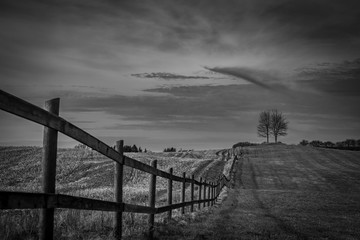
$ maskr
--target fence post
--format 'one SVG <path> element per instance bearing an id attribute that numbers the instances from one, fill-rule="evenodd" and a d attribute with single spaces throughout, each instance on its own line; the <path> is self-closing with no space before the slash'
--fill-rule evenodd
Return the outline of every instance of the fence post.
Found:
<path id="1" fill-rule="evenodd" d="M 201 208 L 201 202 L 200 204 L 201 199 L 202 187 L 202 179 L 200 176 L 198 191 L 198 201 L 199 199 L 198 206 L 198 210 L 202 209 Z"/>
<path id="2" fill-rule="evenodd" d="M 219 193 L 219 183 L 220 185 L 219 180 L 218 178 L 217 184 L 215 185 L 217 185 L 215 191 L 216 198 L 215 202 L 217 202 Z"/>
<path id="3" fill-rule="evenodd" d="M 217 198 L 216 193 L 216 181 L 214 184 L 214 206 L 216 203 L 216 196 Z"/>
<path id="4" fill-rule="evenodd" d="M 208 200 L 212 199 L 211 198 L 210 194 L 211 192 L 211 186 L 212 186 L 211 182 L 209 182 L 208 191 Z M 209 207 L 211 203 L 209 200 L 207 203 L 208 208 Z"/>
<path id="5" fill-rule="evenodd" d="M 182 189 L 182 203 L 186 202 L 185 201 L 185 190 L 186 172 L 183 172 L 183 176 Z M 185 212 L 185 206 L 183 206 L 181 210 L 181 214 L 184 214 Z"/>
<path id="6" fill-rule="evenodd" d="M 214 182 L 212 182 L 211 187 L 211 197 L 212 201 L 211 202 L 211 206 L 215 205 L 214 204 Z"/>
<path id="7" fill-rule="evenodd" d="M 206 199 L 206 188 L 207 186 L 206 185 L 207 183 L 205 179 L 204 183 L 203 198 L 205 201 Z M 206 207 L 206 203 L 204 200 L 203 205 L 203 207 Z"/>
<path id="8" fill-rule="evenodd" d="M 172 179 L 168 179 L 168 205 L 170 206 L 172 203 Z M 172 212 L 171 208 L 168 212 L 168 221 L 170 221 L 172 217 Z M 173 172 L 173 168 L 170 168 L 169 170 L 169 174 L 171 175 L 172 178 Z"/>
<path id="9" fill-rule="evenodd" d="M 214 204 L 216 204 L 218 195 L 217 193 L 218 185 L 217 187 L 217 182 L 214 184 L 216 184 L 214 190 L 214 196 L 215 200 L 214 198 Z"/>
<path id="10" fill-rule="evenodd" d="M 149 205 L 151 208 L 155 208 L 156 187 L 156 175 L 154 175 L 152 174 L 150 179 L 149 196 Z M 149 214 L 148 225 L 149 223 L 149 239 L 153 239 L 154 229 L 154 214 Z M 151 163 L 151 165 L 153 168 L 157 168 L 157 160 L 153 160 Z"/>
<path id="11" fill-rule="evenodd" d="M 57 144 L 58 133 L 56 130 L 46 127 L 44 127 L 43 142 L 42 168 L 42 184 L 44 193 L 55 193 L 56 171 Z M 39 240 L 52 240 L 53 238 L 54 208 L 50 208 L 46 209 L 41 209 L 39 223 Z M 46 101 L 44 108 L 49 112 L 56 115 L 59 115 L 59 109 L 60 99 L 56 98 Z"/>
<path id="12" fill-rule="evenodd" d="M 215 202 L 216 197 L 215 199 L 216 195 L 216 182 L 214 182 L 213 185 L 212 197 L 213 199 L 213 205 L 215 205 L 216 201 Z"/>
<path id="13" fill-rule="evenodd" d="M 117 162 L 115 162 L 114 186 L 114 190 L 115 194 L 114 195 L 114 201 L 120 204 L 123 202 L 123 164 L 121 164 Z M 113 229 L 114 227 L 114 237 L 118 239 L 122 239 L 122 210 L 120 211 L 116 211 L 114 215 L 114 224 Z M 121 160 L 123 160 L 123 146 L 124 142 L 125 141 L 121 140 L 116 142 L 116 151 L 118 151 L 121 157 Z"/>
<path id="14" fill-rule="evenodd" d="M 193 212 L 194 210 L 194 202 L 193 204 L 194 198 L 194 182 L 195 178 L 193 174 L 192 176 L 191 189 L 191 200 L 192 204 L 191 202 L 191 207 L 190 211 Z"/>
<path id="15" fill-rule="evenodd" d="M 210 203 L 211 206 L 213 206 L 213 182 L 211 182 L 210 191 L 210 198 L 212 199 Z"/>

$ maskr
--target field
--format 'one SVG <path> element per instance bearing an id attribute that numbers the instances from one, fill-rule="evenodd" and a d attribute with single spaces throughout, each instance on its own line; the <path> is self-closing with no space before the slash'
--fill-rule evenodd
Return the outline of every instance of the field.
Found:
<path id="1" fill-rule="evenodd" d="M 227 192 L 226 198 L 220 206 L 210 214 L 201 216 L 196 221 L 186 225 L 177 225 L 159 234 L 162 239 L 360 239 L 360 152 L 285 145 L 269 145 L 242 148 L 244 153 L 235 167 L 235 187 Z"/>
<path id="2" fill-rule="evenodd" d="M 160 239 L 360 239 L 360 152 L 287 145 L 263 145 L 240 148 L 242 154 L 235 165 L 232 182 L 232 188 L 222 193 L 222 203 L 209 210 L 181 217 L 179 213 L 170 224 L 163 224 L 164 215 L 158 215 L 155 236 Z M 61 193 L 112 200 L 113 162 L 93 153 L 82 150 L 68 149 L 60 149 L 58 156 L 57 190 Z M 41 152 L 41 148 L 0 148 L 0 170 L 1 190 L 17 190 L 40 191 L 40 178 L 39 180 Z M 128 154 L 134 158 L 148 163 L 151 159 L 158 159 L 160 169 L 174 168 L 177 175 L 181 175 L 183 171 L 210 179 L 214 179 L 229 167 L 221 151 L 218 157 L 215 151 L 198 151 L 182 153 L 150 153 Z M 112 213 L 89 211 L 67 210 L 56 210 L 56 239 L 107 239 L 111 238 Z M 38 215 L 37 211 L 1 211 L 0 233 L 6 239 L 30 239 L 36 235 Z M 148 179 L 147 174 L 126 168 L 125 202 L 147 205 Z M 148 216 L 139 214 L 125 214 L 125 239 L 140 238 L 145 230 L 144 225 Z M 158 206 L 165 204 L 166 181 L 159 181 L 157 195 Z M 175 200 L 179 201 L 179 191 L 175 195 Z M 180 190 L 180 184 L 174 185 L 175 189 Z"/>
<path id="3" fill-rule="evenodd" d="M 113 184 L 114 162 L 93 151 L 80 149 L 59 149 L 57 159 L 56 189 L 57 193 L 113 201 Z M 41 192 L 41 163 L 42 149 L 37 147 L 0 147 L 0 190 Z M 149 164 L 151 160 L 158 159 L 158 169 L 166 170 L 172 167 L 175 175 L 181 176 L 184 171 L 189 178 L 193 173 L 196 179 L 202 177 L 210 181 L 214 181 L 228 168 L 227 163 L 222 155 L 217 155 L 215 150 L 208 151 L 193 151 L 177 153 L 127 153 L 126 155 L 135 159 Z M 112 230 L 112 219 L 113 213 L 97 211 L 89 211 L 57 209 L 55 219 L 55 239 L 106 239 L 111 238 Z M 0 233 L 1 239 L 36 239 L 38 233 L 37 226 L 39 215 L 39 210 L 12 210 L 6 211 L 2 210 L 0 218 Z M 124 167 L 124 202 L 142 205 L 148 205 L 149 179 L 149 174 L 130 168 Z M 124 228 L 123 235 L 127 238 L 140 238 L 146 230 L 147 215 L 142 214 L 124 213 Z M 158 177 L 157 184 L 157 207 L 166 204 L 166 194 L 167 180 Z M 173 183 L 174 193 L 173 202 L 180 202 L 180 183 Z M 156 222 L 163 222 L 165 214 L 160 214 L 156 216 Z M 176 209 L 174 215 L 178 215 Z"/>

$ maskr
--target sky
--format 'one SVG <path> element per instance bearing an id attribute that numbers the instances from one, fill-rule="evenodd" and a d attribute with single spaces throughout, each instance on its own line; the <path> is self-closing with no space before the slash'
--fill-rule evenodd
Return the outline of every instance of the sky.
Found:
<path id="1" fill-rule="evenodd" d="M 303 140 L 341 141 L 349 138 L 360 139 L 360 2 L 356 0 L 331 1 L 319 0 L 276 0 L 272 1 L 258 0 L 214 0 L 110 1 L 91 0 L 15 1 L 3 0 L 0 4 L 0 89 L 42 107 L 45 101 L 56 97 L 60 98 L 60 116 L 88 132 L 111 146 L 122 138 L 127 146 L 132 144 L 156 151 L 169 147 L 188 149 L 214 149 L 227 148 L 240 141 L 259 142 L 266 141 L 256 134 L 260 111 L 275 109 L 283 113 L 289 123 L 288 135 L 278 139 L 285 143 L 296 144 Z M 43 127 L 0 110 L 0 145 L 41 145 Z M 71 147 L 78 143 L 67 137 L 59 135 L 59 147 Z"/>

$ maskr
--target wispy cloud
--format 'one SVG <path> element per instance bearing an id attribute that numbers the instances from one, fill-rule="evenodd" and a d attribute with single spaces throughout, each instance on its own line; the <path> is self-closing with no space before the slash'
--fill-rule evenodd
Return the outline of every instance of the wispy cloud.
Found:
<path id="1" fill-rule="evenodd" d="M 298 69 L 295 78 L 297 79 L 297 83 L 300 87 L 311 90 L 332 95 L 345 96 L 360 96 L 360 58 L 352 61 L 346 61 L 338 63 L 322 63 Z"/>
<path id="2" fill-rule="evenodd" d="M 155 78 L 167 80 L 173 80 L 190 79 L 209 79 L 209 77 L 203 76 L 196 76 L 182 75 L 170 73 L 162 72 L 156 72 L 154 73 L 143 73 L 131 74 L 131 76 L 133 76 L 141 78 Z"/>
<path id="3" fill-rule="evenodd" d="M 207 69 L 214 72 L 221 73 L 227 75 L 233 76 L 239 78 L 266 89 L 271 90 L 275 90 L 277 91 L 287 89 L 287 86 L 282 82 L 280 78 L 275 76 L 275 75 L 268 72 L 249 68 L 245 67 L 213 67 L 215 68 L 204 67 Z"/>

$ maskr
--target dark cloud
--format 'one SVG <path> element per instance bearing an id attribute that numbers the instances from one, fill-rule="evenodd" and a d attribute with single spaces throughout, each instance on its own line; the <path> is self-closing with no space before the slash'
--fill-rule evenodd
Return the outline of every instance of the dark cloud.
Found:
<path id="1" fill-rule="evenodd" d="M 360 18 L 360 2 L 355 0 L 337 1 L 316 0 L 316 1 L 309 0 L 301 1 L 291 0 L 280 3 L 275 3 L 264 11 L 261 17 L 270 20 L 275 20 L 275 27 L 282 28 L 287 33 L 297 37 L 318 40 L 327 40 L 334 41 L 356 38 L 360 36 L 360 31 L 358 25 Z"/>
<path id="2" fill-rule="evenodd" d="M 266 89 L 273 90 L 283 90 L 285 87 L 276 77 L 264 71 L 242 67 L 221 67 L 209 68 L 207 67 L 205 68 L 211 71 L 228 75 L 240 78 L 261 87 Z"/>
<path id="3" fill-rule="evenodd" d="M 299 85 L 306 88 L 311 89 L 324 93 L 340 96 L 360 96 L 360 59 L 357 59 L 353 61 L 346 61 L 339 63 L 325 63 L 319 64 L 312 66 L 299 69 L 296 71 L 298 72 L 296 76 Z"/>
<path id="4" fill-rule="evenodd" d="M 142 78 L 155 78 L 167 80 L 174 80 L 189 79 L 209 79 L 209 77 L 203 76 L 189 76 L 176 74 L 163 72 L 156 72 L 154 73 L 145 73 L 131 74 L 131 76 Z"/>

